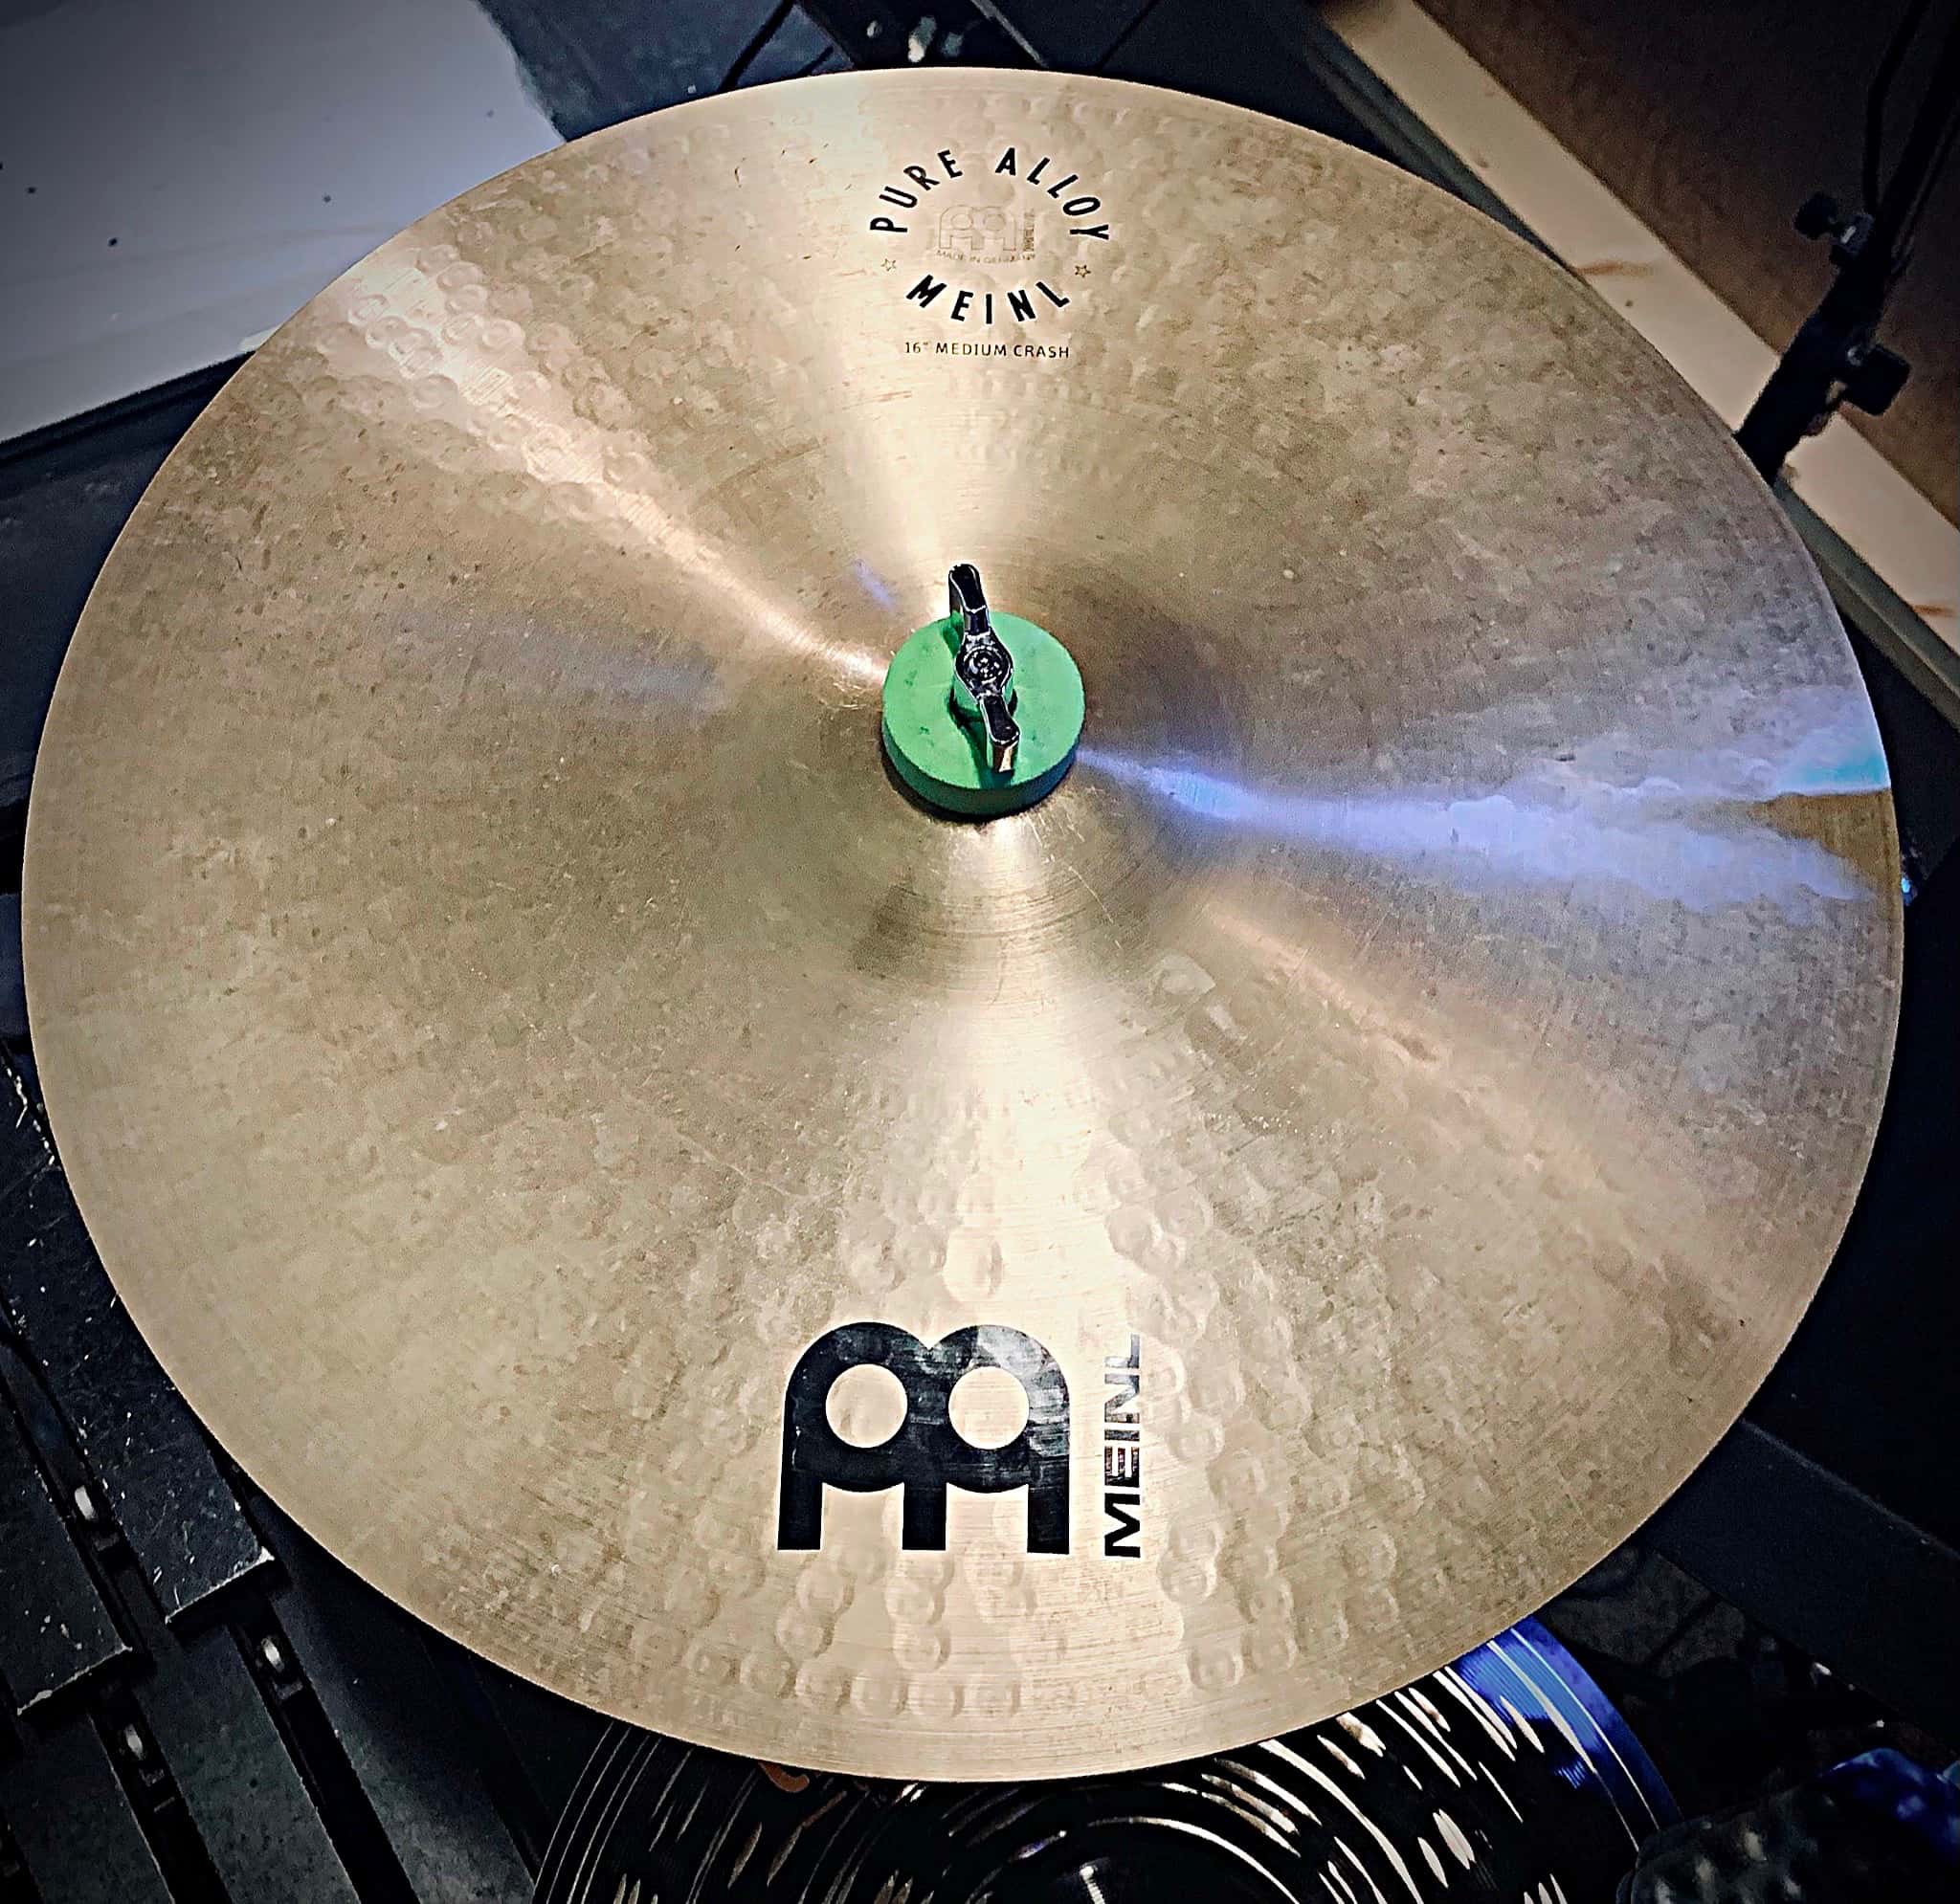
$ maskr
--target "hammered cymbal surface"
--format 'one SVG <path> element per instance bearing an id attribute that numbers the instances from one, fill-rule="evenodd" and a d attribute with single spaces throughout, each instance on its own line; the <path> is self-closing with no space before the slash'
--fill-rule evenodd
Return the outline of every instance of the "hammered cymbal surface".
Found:
<path id="1" fill-rule="evenodd" d="M 1352 1713 L 1238 1752 L 1109 1777 L 988 1784 L 892 1782 L 793 1774 L 618 1725 L 607 1729 L 561 1814 L 538 1879 L 535 1904 L 611 1904 L 629 1896 L 714 1904 L 1295 1904 L 1310 1898 L 1459 1904 L 1468 1897 L 1545 1904 L 1609 1897 L 1641 1845 L 1681 1817 L 1657 1771 L 1622 1718 L 1559 1643 L 1535 1619 L 1499 1635 L 1456 1663 Z"/>
<path id="2" fill-rule="evenodd" d="M 112 554 L 77 633 L 45 734 L 26 851 L 27 979 L 49 1110 L 86 1221 L 131 1315 L 218 1440 L 315 1538 L 418 1616 L 558 1692 L 679 1738 L 797 1764 L 905 1778 L 1054 1776 L 1183 1759 L 1307 1725 L 1438 1667 L 1544 1601 L 1639 1524 L 1731 1423 L 1803 1314 L 1849 1213 L 1880 1109 L 1894 1020 L 1901 914 L 1886 768 L 1854 661 L 1808 558 L 1713 416 L 1590 291 L 1461 205 L 1349 150 L 1262 118 L 1153 90 L 1052 75 L 840 75 L 688 105 L 551 152 L 439 210 L 340 279 L 256 353 L 176 450 Z M 1032 1552 L 1035 1493 L 949 1491 L 944 1551 L 902 1546 L 902 1492 L 823 1491 L 820 1546 L 779 1548 L 786 1384 L 817 1338 L 870 1321 L 935 1341 L 981 1323 L 1039 1342 L 1067 1384 L 1066 1552 Z M 1078 764 L 1042 806 L 983 826 L 922 811 L 880 762 L 880 680 L 960 560 L 1072 652 L 1089 702 Z M 1140 1357 L 1136 1558 L 1110 1550 L 1105 1361 Z M 891 1377 L 854 1369 L 829 1392 L 826 1420 L 859 1444 L 894 1430 Z M 992 1370 L 950 1394 L 967 1443 L 1009 1438 L 1022 1391 Z"/>

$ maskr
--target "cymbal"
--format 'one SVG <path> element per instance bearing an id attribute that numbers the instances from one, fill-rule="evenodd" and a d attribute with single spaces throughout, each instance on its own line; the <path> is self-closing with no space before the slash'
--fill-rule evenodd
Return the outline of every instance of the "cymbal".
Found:
<path id="1" fill-rule="evenodd" d="M 982 1780 L 1121 1769 L 1241 1745 L 1350 1708 L 1460 1654 L 1566 1584 L 1651 1513 L 1730 1423 L 1801 1317 L 1847 1217 L 1880 1108 L 1894 1021 L 1901 909 L 1885 764 L 1850 652 L 1806 555 L 1713 417 L 1587 289 L 1459 203 L 1344 147 L 1239 110 L 1109 81 L 972 72 L 835 77 L 688 105 L 548 153 L 436 211 L 324 291 L 245 365 L 167 462 L 111 557 L 76 635 L 46 731 L 24 875 L 29 997 L 52 1119 L 93 1238 L 138 1324 L 217 1439 L 316 1539 L 422 1619 L 566 1695 L 683 1739 L 828 1771 Z M 882 675 L 960 565 L 1074 659 L 1086 709 L 1072 767 L 1037 805 L 982 824 L 917 801 L 880 752 Z"/>
<path id="2" fill-rule="evenodd" d="M 1030 1783 L 880 1783 L 806 1773 L 684 1746 L 626 1725 L 608 1728 L 563 1809 L 536 1884 L 536 1904 L 606 1904 L 629 1896 L 763 1904 L 781 1899 L 863 1904 L 895 1897 L 1013 1898 L 1035 1904 L 1130 1904 L 1203 1897 L 1232 1904 L 1372 1895 L 1434 1904 L 1463 1898 L 1609 1898 L 1640 1846 L 1681 1816 L 1645 1750 L 1598 1687 L 1541 1623 L 1528 1619 L 1439 1671 L 1352 1713 L 1241 1751 L 1127 1775 Z"/>

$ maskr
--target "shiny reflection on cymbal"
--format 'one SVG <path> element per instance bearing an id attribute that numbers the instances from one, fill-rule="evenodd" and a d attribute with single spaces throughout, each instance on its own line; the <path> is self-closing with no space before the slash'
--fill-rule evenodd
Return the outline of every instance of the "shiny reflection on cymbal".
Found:
<path id="1" fill-rule="evenodd" d="M 1321 792 L 1253 786 L 1187 767 L 1139 764 L 1092 747 L 1081 752 L 1081 764 L 1141 789 L 1199 823 L 1221 830 L 1408 866 L 1419 875 L 1583 886 L 1604 904 L 1616 885 L 1633 887 L 1632 904 L 1669 899 L 1699 911 L 1767 900 L 1795 918 L 1808 918 L 1815 899 L 1858 899 L 1867 890 L 1854 863 L 1811 840 L 1791 837 L 1768 823 L 1739 826 L 1727 814 L 1706 827 L 1696 825 L 1696 807 L 1715 795 L 1689 793 L 1674 781 L 1607 790 L 1594 802 L 1577 787 L 1524 783 L 1477 794 L 1457 786 L 1384 795 L 1363 791 Z M 1872 760 L 1849 786 L 1833 786 L 1831 792 L 1883 787 L 1882 762 Z"/>

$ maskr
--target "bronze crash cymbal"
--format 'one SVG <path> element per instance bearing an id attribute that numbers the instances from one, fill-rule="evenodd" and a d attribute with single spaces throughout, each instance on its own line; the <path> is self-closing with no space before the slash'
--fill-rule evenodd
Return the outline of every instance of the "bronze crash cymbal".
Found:
<path id="1" fill-rule="evenodd" d="M 1875 1129 L 1893 1026 L 1901 917 L 1886 768 L 1849 650 L 1799 543 L 1712 416 L 1585 288 L 1454 200 L 1323 139 L 1227 107 L 1096 79 L 972 72 L 830 77 L 688 105 L 548 153 L 436 211 L 330 287 L 253 358 L 174 453 L 110 559 L 76 637 L 46 732 L 26 857 L 27 975 L 48 1104 L 86 1220 L 134 1318 L 219 1440 L 314 1537 L 418 1616 L 558 1692 L 686 1740 L 828 1770 L 987 1780 L 1125 1768 L 1240 1745 L 1346 1710 L 1459 1654 L 1558 1589 L 1645 1518 L 1726 1428 L 1792 1332 L 1838 1239 Z M 881 679 L 970 563 L 999 629 L 1047 630 L 1078 665 L 1087 710 L 1075 764 L 1038 805 L 985 823 L 934 812 L 880 750 Z M 1011 706 L 1023 756 L 1053 708 L 1028 676 Z"/>

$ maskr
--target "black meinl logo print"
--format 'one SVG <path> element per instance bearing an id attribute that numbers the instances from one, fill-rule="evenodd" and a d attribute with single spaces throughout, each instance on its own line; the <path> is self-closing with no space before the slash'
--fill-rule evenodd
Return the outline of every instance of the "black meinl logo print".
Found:
<path id="1" fill-rule="evenodd" d="M 1044 1346 L 1019 1331 L 990 1323 L 962 1328 L 929 1346 L 903 1329 L 880 1322 L 858 1322 L 836 1328 L 809 1346 L 791 1374 L 785 1400 L 777 1543 L 784 1550 L 813 1550 L 821 1546 L 823 1489 L 826 1485 L 858 1493 L 903 1487 L 902 1547 L 931 1552 L 945 1550 L 948 1486 L 983 1494 L 1027 1488 L 1027 1552 L 1061 1555 L 1069 1551 L 1069 1396 L 1062 1371 Z M 848 1369 L 866 1364 L 885 1367 L 902 1384 L 907 1405 L 905 1419 L 886 1442 L 867 1449 L 845 1443 L 832 1429 L 825 1407 L 832 1385 Z M 982 1366 L 1001 1369 L 1017 1379 L 1027 1399 L 1027 1420 L 1019 1434 L 999 1448 L 976 1448 L 955 1431 L 948 1417 L 951 1392 L 962 1377 Z"/>

